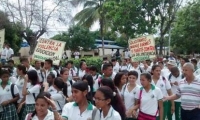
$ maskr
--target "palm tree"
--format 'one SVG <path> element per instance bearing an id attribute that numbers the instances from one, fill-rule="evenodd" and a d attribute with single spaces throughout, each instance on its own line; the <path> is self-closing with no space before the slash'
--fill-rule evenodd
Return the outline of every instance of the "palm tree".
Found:
<path id="1" fill-rule="evenodd" d="M 104 0 L 80 0 L 78 1 L 84 4 L 84 9 L 75 15 L 74 20 L 78 22 L 77 24 L 87 27 L 89 27 L 89 28 L 97 21 L 99 21 L 100 26 L 100 30 L 102 42 L 102 45 L 103 55 L 105 54 L 104 51 L 104 34 L 105 26 L 107 26 L 106 22 L 105 24 L 105 19 L 102 6 L 103 6 L 103 4 Z"/>

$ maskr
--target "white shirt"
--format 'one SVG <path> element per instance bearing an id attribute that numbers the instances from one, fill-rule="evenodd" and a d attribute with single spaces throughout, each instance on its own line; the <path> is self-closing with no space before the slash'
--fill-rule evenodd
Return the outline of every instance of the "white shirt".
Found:
<path id="1" fill-rule="evenodd" d="M 13 56 L 14 52 L 12 48 L 9 48 L 7 52 L 7 58 L 9 59 L 11 56 L 12 54 Z"/>
<path id="2" fill-rule="evenodd" d="M 178 77 L 174 77 L 172 74 L 171 77 L 169 80 L 171 83 L 179 82 L 178 83 L 182 80 L 182 75 L 181 73 Z M 179 87 L 173 84 L 171 87 L 172 93 L 175 94 L 176 94 L 178 88 Z M 180 97 L 179 99 L 173 101 L 181 102 L 181 101 Z M 168 76 L 168 78 L 169 78 L 169 77 Z"/>
<path id="3" fill-rule="evenodd" d="M 63 108 L 62 115 L 63 118 L 67 118 L 67 120 L 87 120 L 91 118 L 93 109 L 96 108 L 90 103 L 89 102 L 88 106 L 84 112 L 80 115 L 80 110 L 77 104 L 78 103 L 73 102 L 69 102 L 71 103 L 67 103 Z"/>
<path id="4" fill-rule="evenodd" d="M 127 84 L 126 84 L 122 87 L 122 91 L 121 94 L 122 92 L 122 97 L 123 97 L 126 109 L 126 111 L 129 110 L 133 105 L 134 107 L 135 102 L 134 104 L 136 92 L 140 89 L 141 86 L 140 86 L 136 84 L 136 85 L 129 93 L 128 88 L 129 83 Z"/>
<path id="5" fill-rule="evenodd" d="M 149 115 L 156 116 L 156 115 L 158 108 L 158 100 L 161 100 L 163 97 L 161 90 L 157 87 L 152 85 L 152 87 L 147 93 L 146 91 L 143 87 L 141 95 L 141 99 L 140 96 L 140 91 L 141 89 L 140 89 L 136 92 L 136 96 L 135 98 L 139 100 L 140 99 L 140 108 L 139 108 L 141 112 L 142 112 Z"/>
<path id="6" fill-rule="evenodd" d="M 72 80 L 74 76 L 76 76 L 77 73 L 76 72 L 73 68 L 70 68 L 69 73 L 68 79 L 71 80 Z"/>
<path id="7" fill-rule="evenodd" d="M 163 96 L 168 96 L 167 90 L 170 90 L 171 88 L 171 86 L 169 80 L 165 78 L 165 79 L 164 81 L 163 76 L 160 76 L 160 78 L 155 85 L 154 81 L 153 79 L 151 83 L 157 87 L 161 89 L 160 90 L 162 91 Z"/>
<path id="8" fill-rule="evenodd" d="M 17 68 L 14 67 L 13 70 L 13 74 L 12 75 L 13 77 L 17 77 Z"/>
<path id="9" fill-rule="evenodd" d="M 54 120 L 54 113 L 49 110 L 48 111 L 48 112 L 44 119 L 42 120 Z M 31 120 L 38 120 L 40 119 L 36 116 L 38 115 L 34 115 L 34 116 Z M 29 120 L 28 118 L 30 117 L 27 117 L 31 114 L 27 114 L 25 120 Z"/>
<path id="10" fill-rule="evenodd" d="M 79 59 L 79 57 L 80 53 L 78 52 L 74 52 L 75 59 Z"/>
<path id="11" fill-rule="evenodd" d="M 9 81 L 8 83 L 4 89 L 2 87 L 2 85 L 1 87 L 2 82 L 0 82 L 0 104 L 5 101 L 13 99 L 11 92 L 11 84 Z M 16 85 L 14 87 L 14 93 L 15 95 L 19 94 L 19 91 Z"/>
<path id="12" fill-rule="evenodd" d="M 20 99 L 16 102 L 20 103 L 23 97 L 22 92 L 24 84 L 24 79 L 20 77 L 18 77 L 17 82 L 16 80 L 15 84 L 18 88 L 19 90 Z"/>
<path id="13" fill-rule="evenodd" d="M 1 59 L 7 59 L 7 53 L 8 49 L 7 48 L 3 48 L 2 52 L 1 53 Z"/>
<path id="14" fill-rule="evenodd" d="M 27 67 L 27 72 L 33 70 L 37 70 L 32 66 L 30 65 L 28 69 Z"/>
<path id="15" fill-rule="evenodd" d="M 130 57 L 130 52 L 129 51 L 125 51 L 125 56 L 123 57 L 128 58 Z"/>
<path id="16" fill-rule="evenodd" d="M 120 69 L 121 71 L 126 70 L 128 71 L 128 65 L 123 65 L 119 67 L 121 68 Z"/>
<path id="17" fill-rule="evenodd" d="M 47 82 L 47 78 L 50 73 L 53 73 L 55 75 L 55 79 L 57 76 L 57 72 L 51 68 L 50 70 L 45 70 L 45 74 L 43 71 L 44 81 L 45 82 Z"/>
<path id="18" fill-rule="evenodd" d="M 112 108 L 114 107 L 111 106 L 106 117 L 104 119 L 103 114 L 103 112 L 100 113 L 100 110 L 97 110 L 97 111 L 94 118 L 96 118 L 93 120 L 121 120 L 121 117 L 119 113 Z"/>
<path id="19" fill-rule="evenodd" d="M 116 63 L 114 67 L 113 65 L 113 72 L 118 73 L 120 68 L 119 64 Z"/>
<path id="20" fill-rule="evenodd" d="M 200 68 L 198 69 L 194 72 L 194 76 L 196 76 L 200 75 Z"/>
<path id="21" fill-rule="evenodd" d="M 170 73 L 169 69 L 167 68 L 163 68 L 161 71 L 161 76 L 164 76 L 165 78 L 169 78 L 168 77 Z"/>
<path id="22" fill-rule="evenodd" d="M 44 81 L 44 77 L 46 77 L 42 74 L 44 73 L 39 69 L 37 70 L 36 70 L 39 80 L 39 82 L 43 82 Z"/>
<path id="23" fill-rule="evenodd" d="M 54 92 L 50 93 L 51 95 L 51 99 L 55 101 L 56 105 L 56 109 L 58 110 L 62 110 L 63 106 L 64 108 L 65 102 L 65 98 L 62 91 L 58 91 L 57 93 L 52 93 Z"/>
<path id="24" fill-rule="evenodd" d="M 85 74 L 86 73 L 85 70 L 78 69 L 77 73 L 79 78 L 82 79 L 82 78 Z"/>
<path id="25" fill-rule="evenodd" d="M 34 86 L 29 83 L 28 82 L 27 87 L 28 89 L 26 90 L 30 93 L 27 95 L 26 96 L 26 104 L 35 104 L 35 99 L 33 95 L 33 93 L 35 93 L 35 97 L 37 97 L 37 96 L 40 92 L 41 86 L 38 84 L 37 84 Z"/>

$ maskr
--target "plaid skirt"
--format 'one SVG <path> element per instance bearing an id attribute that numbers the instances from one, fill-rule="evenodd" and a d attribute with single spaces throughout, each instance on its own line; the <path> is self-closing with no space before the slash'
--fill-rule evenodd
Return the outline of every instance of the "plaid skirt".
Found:
<path id="1" fill-rule="evenodd" d="M 18 117 L 16 108 L 14 104 L 10 104 L 6 106 L 3 106 L 3 112 L 0 112 L 0 120 L 19 120 Z"/>
<path id="2" fill-rule="evenodd" d="M 25 104 L 25 108 L 22 114 L 22 120 L 25 120 L 26 115 L 33 112 L 35 109 L 35 104 Z"/>

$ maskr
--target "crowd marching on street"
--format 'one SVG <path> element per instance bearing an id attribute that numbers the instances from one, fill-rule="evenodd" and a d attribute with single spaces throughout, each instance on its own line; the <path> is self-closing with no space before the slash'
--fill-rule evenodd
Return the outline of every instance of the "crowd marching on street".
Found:
<path id="1" fill-rule="evenodd" d="M 87 62 L 83 58 L 77 68 L 70 59 L 66 63 L 62 63 L 58 66 L 54 65 L 52 59 L 47 59 L 43 62 L 38 61 L 34 61 L 34 65 L 31 65 L 27 57 L 20 58 L 20 64 L 15 64 L 12 58 L 13 52 L 9 46 L 10 45 L 5 45 L 1 55 L 0 82 L 0 120 L 167 120 L 173 120 L 172 116 L 174 115 L 176 120 L 200 120 L 200 61 L 196 58 L 177 57 L 172 52 L 169 57 L 160 59 L 148 60 L 137 62 L 131 60 L 129 56 L 122 57 L 118 54 L 110 60 L 106 57 L 103 58 L 102 67 L 98 69 L 96 65 L 87 66 Z M 101 68 L 101 72 L 97 70 Z"/>

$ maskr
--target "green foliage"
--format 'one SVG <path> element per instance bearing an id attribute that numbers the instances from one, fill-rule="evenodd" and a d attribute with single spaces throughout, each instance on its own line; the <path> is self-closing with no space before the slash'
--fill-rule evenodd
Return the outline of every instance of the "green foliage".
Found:
<path id="1" fill-rule="evenodd" d="M 85 51 L 89 50 L 94 47 L 95 39 L 96 38 L 93 38 L 92 34 L 89 30 L 89 29 L 84 27 L 78 26 L 73 26 L 69 28 L 68 32 L 64 33 L 60 34 L 62 35 L 57 35 L 52 38 L 53 39 L 63 41 L 67 42 L 66 43 L 66 49 L 69 49 L 73 51 L 78 50 L 79 50 L 79 47 L 83 47 L 83 51 L 84 49 Z"/>
<path id="2" fill-rule="evenodd" d="M 200 33 L 199 35 L 200 27 L 200 6 L 200 2 L 194 2 L 190 4 L 183 8 L 178 12 L 176 22 L 174 23 L 174 27 L 172 31 L 172 44 L 176 51 L 182 53 L 187 53 L 200 52 Z"/>
<path id="3" fill-rule="evenodd" d="M 5 13 L 0 11 L 0 19 L 1 17 L 0 24 L 0 29 L 3 29 L 4 27 L 5 31 L 5 42 L 10 44 L 12 49 L 13 49 L 14 53 L 17 54 L 20 48 L 20 44 L 22 40 L 20 36 L 20 30 L 19 30 L 21 27 L 21 25 L 17 23 L 15 24 L 18 26 L 12 25 L 14 24 L 10 22 L 8 18 L 8 15 Z"/>
<path id="4" fill-rule="evenodd" d="M 103 62 L 101 58 L 97 57 L 85 57 L 87 58 L 76 59 L 69 59 L 73 61 L 74 65 L 78 68 L 79 68 L 80 61 L 83 59 L 86 61 L 87 65 L 87 66 L 91 66 L 92 65 L 96 66 L 99 72 L 101 72 L 101 68 L 102 62 Z"/>
<path id="5" fill-rule="evenodd" d="M 109 0 L 111 1 L 106 1 L 103 6 L 103 10 L 104 10 L 106 14 L 105 16 L 109 21 L 112 25 L 111 28 L 113 31 L 117 31 L 121 33 L 126 35 L 126 40 L 130 39 L 128 38 L 133 38 L 141 35 L 151 33 L 149 34 L 154 33 L 154 28 L 157 24 L 157 22 L 155 18 L 154 6 L 152 5 L 153 3 L 151 2 L 139 0 L 133 0 L 135 1 L 129 0 L 123 0 L 119 2 L 120 1 L 113 0 Z"/>

